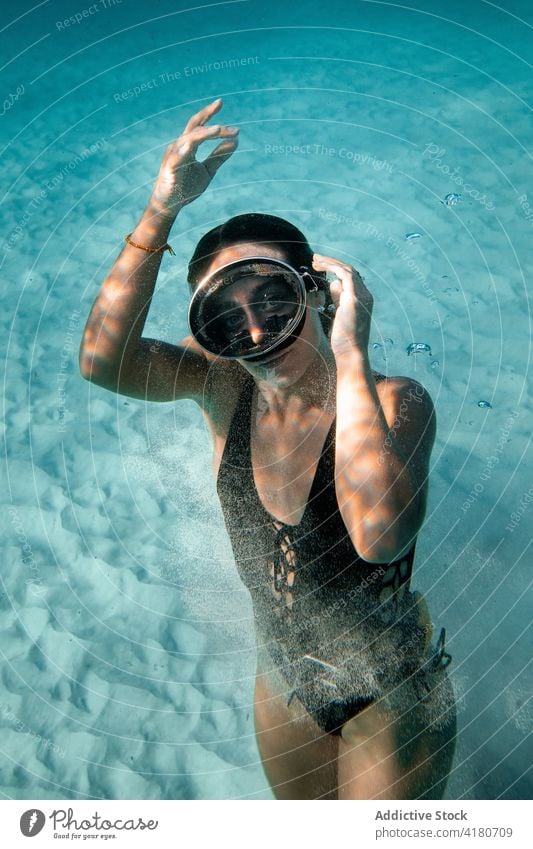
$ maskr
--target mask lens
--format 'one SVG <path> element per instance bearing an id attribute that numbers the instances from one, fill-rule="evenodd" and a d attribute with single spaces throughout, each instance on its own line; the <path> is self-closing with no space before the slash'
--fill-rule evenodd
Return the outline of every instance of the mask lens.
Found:
<path id="1" fill-rule="evenodd" d="M 286 263 L 260 258 L 248 258 L 226 266 L 201 282 L 193 297 L 189 315 L 189 321 L 192 333 L 203 348 L 216 355 L 225 358 L 237 358 L 256 357 L 270 352 L 300 330 L 305 311 L 305 287 L 301 276 Z"/>

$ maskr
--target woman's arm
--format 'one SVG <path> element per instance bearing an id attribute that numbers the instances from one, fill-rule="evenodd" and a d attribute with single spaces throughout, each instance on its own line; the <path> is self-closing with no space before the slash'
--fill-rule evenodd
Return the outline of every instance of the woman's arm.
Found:
<path id="1" fill-rule="evenodd" d="M 83 377 L 115 392 L 154 401 L 167 401 L 182 397 L 202 398 L 208 363 L 201 349 L 189 337 L 178 346 L 141 337 L 154 290 L 163 252 L 150 253 L 126 243 L 121 253 L 103 284 L 90 312 L 80 350 L 80 370 Z M 237 144 L 237 130 L 223 125 L 206 126 L 207 121 L 222 107 L 219 99 L 190 119 L 182 135 L 167 148 L 151 198 L 137 226 L 131 235 L 131 241 L 149 248 L 160 248 L 166 244 L 174 221 L 183 207 L 194 200 L 206 189 L 219 167 L 235 151 Z M 218 138 L 224 139 L 203 162 L 196 161 L 195 153 L 202 142 Z"/>
<path id="2" fill-rule="evenodd" d="M 355 355 L 337 359 L 337 423 L 336 486 L 341 514 L 357 551 L 366 561 L 384 563 L 398 559 L 410 549 L 424 519 L 426 505 L 429 461 L 435 435 L 435 415 L 430 396 L 418 382 L 403 378 L 388 380 L 380 402 L 368 358 Z"/>
<path id="3" fill-rule="evenodd" d="M 380 400 L 368 358 L 368 343 L 373 299 L 356 271 L 334 259 L 315 256 L 314 268 L 335 273 L 339 281 L 331 285 L 332 296 L 338 308 L 330 338 L 337 368 L 337 411 L 335 476 L 337 497 L 340 511 L 355 548 L 361 557 L 370 562 L 390 562 L 402 556 L 411 546 L 424 518 L 427 494 L 428 465 L 435 434 L 435 416 L 431 399 L 420 384 L 407 378 L 396 378 L 387 381 Z"/>

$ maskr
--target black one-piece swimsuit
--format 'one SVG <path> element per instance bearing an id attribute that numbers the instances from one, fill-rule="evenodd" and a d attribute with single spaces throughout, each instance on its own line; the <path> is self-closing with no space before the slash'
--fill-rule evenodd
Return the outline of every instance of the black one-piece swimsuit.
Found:
<path id="1" fill-rule="evenodd" d="M 238 571 L 252 598 L 258 640 L 287 682 L 288 703 L 296 695 L 324 731 L 338 734 L 343 724 L 403 677 L 416 674 L 426 637 L 418 622 L 418 610 L 409 589 L 415 546 L 400 560 L 384 564 L 369 563 L 358 556 L 339 511 L 335 489 L 335 421 L 327 436 L 302 519 L 297 525 L 286 525 L 267 512 L 259 498 L 254 480 L 251 456 L 251 416 L 254 382 L 251 377 L 245 383 L 231 423 L 217 479 L 217 488 Z M 401 645 L 409 644 L 402 653 Z"/>

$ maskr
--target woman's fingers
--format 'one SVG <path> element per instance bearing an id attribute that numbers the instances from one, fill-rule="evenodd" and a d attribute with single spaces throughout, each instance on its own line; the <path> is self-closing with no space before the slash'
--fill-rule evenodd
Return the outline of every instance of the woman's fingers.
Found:
<path id="1" fill-rule="evenodd" d="M 236 128 L 218 125 L 214 125 L 209 127 L 197 127 L 180 137 L 176 142 L 177 148 L 177 153 L 181 156 L 186 156 L 195 152 L 200 144 L 206 141 L 218 138 L 235 138 L 238 134 L 238 129 Z"/>
<path id="2" fill-rule="evenodd" d="M 352 267 L 335 258 L 318 254 L 314 254 L 314 258 L 313 263 L 317 270 L 325 270 L 336 274 L 339 276 L 356 274 L 360 276 L 358 272 Z"/>
<path id="3" fill-rule="evenodd" d="M 185 136 L 194 144 L 198 145 L 203 141 L 219 137 L 222 138 L 231 138 L 237 136 L 239 132 L 237 128 L 221 125 L 215 125 L 207 127 L 197 127 Z"/>
<path id="4" fill-rule="evenodd" d="M 238 145 L 238 138 L 234 138 L 222 142 L 210 153 L 202 163 L 205 167 L 212 178 L 218 169 L 233 153 L 236 149 Z"/>
<path id="5" fill-rule="evenodd" d="M 340 282 L 341 290 L 347 294 L 360 299 L 365 300 L 372 297 L 363 280 L 359 272 L 354 268 L 332 257 L 314 254 L 313 265 L 316 270 L 325 271 L 336 275 Z M 331 288 L 336 290 L 337 286 L 333 281 Z"/>
<path id="6" fill-rule="evenodd" d="M 334 258 L 315 254 L 313 258 L 313 267 L 318 271 L 325 271 L 335 275 L 336 279 L 330 284 L 331 296 L 337 308 L 331 335 L 332 350 L 339 354 L 357 347 L 365 351 L 368 346 L 373 299 L 358 271 L 352 267 Z"/>
<path id="7" fill-rule="evenodd" d="M 343 290 L 343 286 L 340 280 L 335 280 L 330 283 L 330 294 L 335 308 L 339 308 L 340 300 Z"/>
<path id="8" fill-rule="evenodd" d="M 222 108 L 222 99 L 219 98 L 210 104 L 191 117 L 188 122 L 184 130 L 184 135 L 195 128 L 204 124 L 215 114 Z"/>
<path id="9" fill-rule="evenodd" d="M 338 305 L 338 300 L 342 293 L 355 297 L 355 292 L 353 276 L 353 269 L 335 258 L 314 254 L 313 265 L 316 270 L 328 272 L 335 275 L 337 279 L 330 284 L 330 290 L 335 303 Z"/>

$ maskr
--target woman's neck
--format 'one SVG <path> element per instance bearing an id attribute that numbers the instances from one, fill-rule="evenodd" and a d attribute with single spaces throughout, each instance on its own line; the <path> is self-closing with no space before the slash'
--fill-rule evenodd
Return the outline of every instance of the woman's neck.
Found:
<path id="1" fill-rule="evenodd" d="M 323 350 L 317 350 L 315 358 L 300 378 L 294 383 L 287 386 L 276 384 L 276 380 L 263 379 L 259 377 L 254 377 L 258 390 L 258 398 L 257 402 L 258 414 L 267 412 L 282 420 L 288 415 L 292 416 L 295 412 L 302 413 L 309 409 L 316 408 L 335 414 L 336 404 L 336 369 L 335 358 L 328 344 Z"/>

